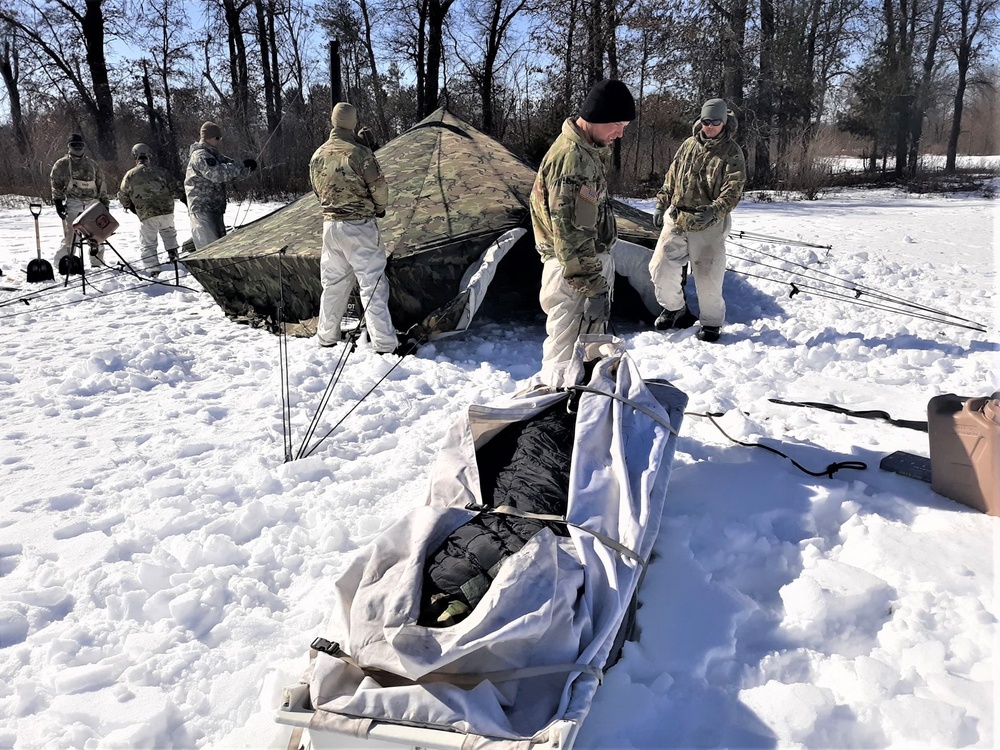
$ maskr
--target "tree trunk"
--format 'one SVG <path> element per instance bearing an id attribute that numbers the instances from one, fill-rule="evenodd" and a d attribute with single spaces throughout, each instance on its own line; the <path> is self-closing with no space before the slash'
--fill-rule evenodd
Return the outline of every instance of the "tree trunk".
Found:
<path id="1" fill-rule="evenodd" d="M 250 102 L 247 57 L 241 22 L 242 11 L 247 7 L 245 2 L 237 3 L 233 0 L 223 0 L 224 16 L 227 28 L 230 75 L 233 97 L 233 107 L 238 131 L 249 141 L 251 133 L 250 122 Z"/>
<path id="2" fill-rule="evenodd" d="M 439 90 L 439 82 L 443 50 L 443 29 L 447 13 L 455 0 L 428 0 L 427 25 L 426 66 L 424 81 L 423 110 L 420 117 L 425 117 L 438 108 Z"/>
<path id="3" fill-rule="evenodd" d="M 96 105 L 95 124 L 97 132 L 98 152 L 102 159 L 112 162 L 117 156 L 116 127 L 113 97 L 111 91 L 105 52 L 105 31 L 102 4 L 104 0 L 86 0 L 86 11 L 83 16 L 81 25 L 86 47 L 86 59 L 93 87 L 94 99 Z"/>
<path id="4" fill-rule="evenodd" d="M 279 115 L 276 104 L 276 95 L 271 65 L 271 58 L 270 39 L 267 28 L 267 15 L 263 0 L 254 0 L 254 4 L 257 25 L 256 34 L 260 51 L 265 100 L 265 111 L 268 131 L 273 132 L 277 127 Z M 273 19 L 273 12 L 270 17 Z"/>
<path id="5" fill-rule="evenodd" d="M 371 71 L 376 120 L 378 124 L 380 141 L 385 144 L 390 138 L 389 128 L 385 110 L 385 95 L 375 56 L 372 38 L 372 25 L 370 19 L 367 0 L 359 0 L 364 25 L 366 50 Z"/>
<path id="6" fill-rule="evenodd" d="M 957 156 L 958 144 L 961 132 L 961 126 L 964 104 L 964 96 L 967 85 L 967 79 L 971 56 L 970 45 L 963 40 L 959 47 L 957 56 L 958 68 L 958 83 L 954 100 L 952 124 L 947 148 L 946 163 L 946 172 L 954 173 L 957 169 Z"/>
<path id="7" fill-rule="evenodd" d="M 427 44 L 429 7 L 431 0 L 420 0 L 418 15 L 418 26 L 416 40 L 415 59 L 417 120 L 423 119 L 428 113 L 426 99 L 427 57 Z"/>
<path id="8" fill-rule="evenodd" d="M 566 43 L 563 57 L 564 71 L 563 110 L 568 116 L 572 107 L 573 85 L 573 67 L 572 63 L 573 55 L 574 34 L 576 23 L 576 18 L 579 0 L 571 0 L 570 4 Z"/>
<path id="9" fill-rule="evenodd" d="M 24 123 L 19 86 L 20 73 L 19 58 L 16 45 L 11 44 L 12 39 L 4 39 L 0 53 L 0 74 L 3 78 L 6 88 L 10 105 L 11 122 L 18 152 L 21 156 L 28 156 L 30 146 L 26 127 Z M 12 37 L 17 33 L 11 30 Z"/>
<path id="10" fill-rule="evenodd" d="M 604 27 L 602 21 L 603 15 L 602 0 L 590 0 L 585 6 L 587 37 L 587 56 L 586 85 L 588 90 L 597 82 L 604 77 L 604 55 L 605 43 Z"/>
<path id="11" fill-rule="evenodd" d="M 743 60 L 746 29 L 748 14 L 748 0 L 733 0 L 730 9 L 730 23 L 727 32 L 727 44 L 724 52 L 725 58 L 724 95 L 738 113 L 742 113 L 745 83 L 745 68 Z"/>
<path id="12" fill-rule="evenodd" d="M 775 27 L 773 0 L 760 0 L 760 26 L 761 34 L 759 60 L 757 121 L 758 129 L 756 141 L 754 167 L 754 182 L 757 187 L 769 187 L 772 181 L 771 168 L 770 139 L 773 115 L 773 50 Z"/>
<path id="13" fill-rule="evenodd" d="M 924 61 L 922 76 L 918 91 L 912 120 L 907 169 L 908 177 L 913 178 L 917 174 L 924 116 L 928 104 L 930 87 L 935 63 L 936 52 L 942 29 L 945 0 L 937 0 L 934 17 Z"/>

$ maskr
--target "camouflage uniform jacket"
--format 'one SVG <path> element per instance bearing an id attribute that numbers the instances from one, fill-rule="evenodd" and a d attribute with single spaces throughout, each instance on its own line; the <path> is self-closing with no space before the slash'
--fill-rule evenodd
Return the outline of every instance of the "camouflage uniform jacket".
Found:
<path id="1" fill-rule="evenodd" d="M 161 168 L 148 163 L 137 165 L 126 173 L 122 180 L 118 196 L 123 208 L 134 210 L 140 220 L 145 220 L 151 217 L 172 214 L 174 210 L 174 199 L 180 191 L 179 182 Z"/>
<path id="2" fill-rule="evenodd" d="M 544 156 L 534 182 L 530 200 L 530 210 L 536 246 L 543 259 L 557 258 L 564 268 L 562 276 L 574 286 L 596 293 L 604 283 L 601 263 L 597 254 L 609 252 L 617 236 L 616 224 L 608 195 L 605 161 L 610 153 L 610 147 L 597 147 L 577 128 L 574 118 L 568 118 L 563 124 L 561 133 Z"/>
<path id="3" fill-rule="evenodd" d="M 103 173 L 94 160 L 86 156 L 77 157 L 67 154 L 56 161 L 51 170 L 50 177 L 52 200 L 61 200 L 76 199 L 86 201 L 97 199 L 107 205 L 110 200 L 107 192 Z"/>
<path id="4" fill-rule="evenodd" d="M 226 184 L 250 173 L 248 168 L 224 155 L 200 140 L 191 145 L 189 151 L 189 159 L 184 184 L 190 213 L 215 214 L 224 214 L 227 202 Z"/>
<path id="5" fill-rule="evenodd" d="M 746 180 L 746 168 L 744 156 L 741 149 L 734 139 L 738 126 L 737 118 L 729 111 L 722 133 L 712 140 L 704 137 L 700 120 L 693 125 L 691 137 L 687 138 L 678 150 L 665 176 L 663 186 L 657 194 L 657 207 L 666 209 L 670 204 L 679 210 L 674 225 L 680 230 L 686 232 L 703 230 L 721 220 L 735 208 L 741 199 Z M 700 226 L 695 223 L 693 209 L 705 205 L 712 205 L 716 221 Z"/>
<path id="6" fill-rule="evenodd" d="M 321 204 L 324 219 L 337 221 L 352 220 L 366 220 L 385 210 L 388 202 L 388 189 L 380 167 L 371 149 L 359 142 L 352 130 L 336 127 L 331 130 L 329 138 L 314 152 L 309 164 L 311 185 Z"/>

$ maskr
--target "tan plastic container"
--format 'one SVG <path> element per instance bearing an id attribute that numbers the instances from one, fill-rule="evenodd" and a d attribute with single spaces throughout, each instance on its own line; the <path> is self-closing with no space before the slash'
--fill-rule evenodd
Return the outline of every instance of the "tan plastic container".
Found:
<path id="1" fill-rule="evenodd" d="M 1000 515 L 1000 390 L 988 398 L 971 398 L 947 394 L 932 398 L 928 405 L 928 427 L 929 431 L 932 487 L 935 491 L 949 498 L 994 516 Z"/>
<path id="2" fill-rule="evenodd" d="M 100 201 L 93 204 L 80 214 L 73 225 L 74 230 L 80 232 L 84 238 L 99 243 L 104 241 L 117 230 L 119 224 Z"/>

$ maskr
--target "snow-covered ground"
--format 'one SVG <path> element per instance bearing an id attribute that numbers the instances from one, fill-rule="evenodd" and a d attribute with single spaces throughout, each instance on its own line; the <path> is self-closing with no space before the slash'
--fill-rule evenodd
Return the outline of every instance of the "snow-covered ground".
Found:
<path id="1" fill-rule="evenodd" d="M 844 459 L 863 460 L 869 469 L 813 479 L 769 452 L 733 445 L 706 418 L 686 418 L 655 556 L 641 590 L 640 637 L 607 675 L 576 744 L 582 748 L 741 747 L 994 747 L 997 620 L 994 566 L 997 520 L 941 497 L 927 484 L 878 469 L 880 458 L 897 449 L 927 456 L 928 435 L 888 424 L 770 403 L 769 398 L 828 402 L 920 421 L 932 395 L 987 395 L 1000 386 L 995 203 L 975 196 L 912 196 L 886 191 L 838 193 L 815 202 L 742 203 L 733 228 L 834 246 L 829 250 L 739 240 L 731 254 L 779 267 L 780 271 L 735 258 L 725 286 L 730 321 L 721 344 L 698 342 L 692 330 L 660 333 L 620 319 L 615 324 L 644 376 L 668 378 L 690 395 L 690 412 L 726 411 L 720 423 L 734 438 L 776 445 L 813 470 Z M 270 720 L 283 686 L 297 681 L 328 612 L 332 586 L 354 550 L 423 499 L 428 465 L 445 430 L 466 404 L 502 399 L 538 369 L 544 319 L 478 320 L 467 334 L 426 345 L 402 362 L 309 459 L 283 463 L 278 341 L 273 335 L 229 322 L 207 294 L 155 286 L 133 291 L 133 277 L 103 275 L 85 298 L 77 286 L 31 302 L 0 306 L 0 748 L 284 747 L 289 733 Z M 803 267 L 988 325 L 988 334 L 864 306 L 803 291 L 790 298 L 790 273 Z M 289 340 L 291 407 L 296 446 L 321 396 L 337 354 L 308 340 Z M 396 362 L 362 345 L 352 359 L 317 434 L 325 432 Z M 2 286 L 19 284 L 35 249 L 33 222 L 26 207 L 0 211 Z M 127 258 L 137 257 L 137 219 L 116 210 L 124 225 L 112 240 Z M 51 258 L 60 229 L 48 207 L 40 221 L 45 256 Z M 274 206 L 233 207 L 245 222 Z M 187 238 L 186 214 L 178 204 L 179 234 Z"/>
<path id="2" fill-rule="evenodd" d="M 986 156 L 979 156 L 957 155 L 956 160 L 956 168 L 961 169 L 980 169 L 991 170 L 995 173 L 1000 167 L 1000 155 Z M 833 172 L 863 172 L 867 165 L 865 158 L 842 156 L 835 157 L 826 157 L 820 160 L 824 164 L 828 165 Z M 920 167 L 926 170 L 943 170 L 946 165 L 946 155 L 938 154 L 922 154 L 919 159 Z M 888 167 L 891 171 L 895 164 L 895 160 L 889 160 Z M 881 158 L 878 162 L 880 170 L 882 163 Z"/>

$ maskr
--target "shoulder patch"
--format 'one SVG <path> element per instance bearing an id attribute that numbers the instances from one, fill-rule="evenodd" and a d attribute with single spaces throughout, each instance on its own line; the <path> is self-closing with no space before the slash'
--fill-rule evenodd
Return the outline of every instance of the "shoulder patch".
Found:
<path id="1" fill-rule="evenodd" d="M 579 195 L 580 198 L 592 204 L 596 205 L 598 200 L 598 196 L 597 192 L 585 184 L 580 186 Z"/>

